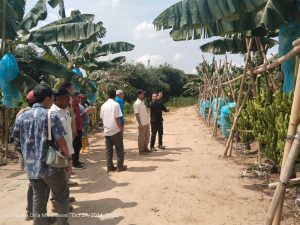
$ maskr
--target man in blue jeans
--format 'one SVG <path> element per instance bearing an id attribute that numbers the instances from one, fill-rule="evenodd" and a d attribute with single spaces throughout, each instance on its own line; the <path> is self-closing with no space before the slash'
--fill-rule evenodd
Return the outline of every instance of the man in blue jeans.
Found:
<path id="1" fill-rule="evenodd" d="M 14 142 L 18 149 L 21 149 L 24 162 L 24 169 L 29 179 L 33 189 L 33 215 L 34 225 L 47 225 L 53 223 L 47 216 L 47 206 L 49 187 L 53 193 L 53 197 L 57 203 L 58 209 L 58 214 L 57 225 L 68 225 L 69 190 L 65 168 L 55 168 L 51 167 L 46 164 L 46 157 L 49 145 L 48 140 L 48 109 L 52 106 L 54 97 L 52 90 L 48 87 L 42 85 L 38 85 L 33 90 L 36 101 L 32 108 L 20 115 L 16 120 L 13 132 Z M 64 140 L 65 131 L 57 114 L 54 111 L 51 115 L 51 131 L 56 145 L 60 148 L 62 152 L 69 160 L 71 162 L 71 159 L 65 139 Z M 71 163 L 69 164 L 69 168 L 71 168 Z"/>

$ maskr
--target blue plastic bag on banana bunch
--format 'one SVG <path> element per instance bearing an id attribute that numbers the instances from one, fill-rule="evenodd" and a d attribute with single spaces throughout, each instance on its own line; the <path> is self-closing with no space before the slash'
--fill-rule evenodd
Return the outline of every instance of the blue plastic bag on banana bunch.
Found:
<path id="1" fill-rule="evenodd" d="M 14 80 L 15 80 L 19 73 L 19 70 L 16 59 L 15 58 L 12 54 L 8 53 L 2 57 L 2 58 L 0 62 L 0 79 L 2 79 L 5 81 L 10 82 Z"/>
<path id="2" fill-rule="evenodd" d="M 72 81 L 73 89 L 76 90 L 80 91 L 81 89 L 81 87 L 79 83 L 75 81 Z M 73 72 L 78 75 L 78 76 L 83 77 L 83 75 L 80 69 L 76 67 L 77 68 L 75 68 L 71 71 Z"/>
<path id="3" fill-rule="evenodd" d="M 19 105 L 18 104 L 21 98 L 21 94 L 19 90 L 10 82 L 8 82 L 2 79 L 0 79 L 0 88 L 2 92 L 2 102 L 5 107 L 10 108 L 14 108 Z"/>
<path id="4" fill-rule="evenodd" d="M 95 103 L 96 101 L 97 95 L 97 91 L 93 92 L 94 93 L 90 92 L 87 92 L 88 101 L 91 103 Z M 93 81 L 88 82 L 96 89 L 97 89 L 96 83 Z"/>
<path id="5" fill-rule="evenodd" d="M 231 102 L 221 108 L 221 115 L 220 119 L 221 131 L 225 138 L 229 137 L 230 131 L 232 125 L 230 121 L 230 109 L 236 107 L 236 103 L 235 102 Z"/>

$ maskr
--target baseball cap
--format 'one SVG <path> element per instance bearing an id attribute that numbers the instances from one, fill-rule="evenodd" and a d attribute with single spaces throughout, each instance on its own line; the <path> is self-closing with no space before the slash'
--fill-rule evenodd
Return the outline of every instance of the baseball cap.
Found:
<path id="1" fill-rule="evenodd" d="M 73 96 L 65 89 L 67 88 L 62 88 L 64 87 L 60 88 L 57 90 L 53 90 L 54 94 L 54 96 L 58 97 L 59 96 L 69 96 L 67 97 Z"/>
<path id="2" fill-rule="evenodd" d="M 36 102 L 41 102 L 47 97 L 51 97 L 54 93 L 50 87 L 43 85 L 37 85 L 33 90 L 34 95 L 36 99 Z"/>
<path id="3" fill-rule="evenodd" d="M 125 93 L 121 90 L 117 90 L 116 92 L 117 96 L 119 94 L 121 94 Z"/>
<path id="4" fill-rule="evenodd" d="M 36 102 L 36 98 L 35 98 L 33 90 L 32 90 L 27 94 L 26 99 L 29 104 L 34 104 Z"/>

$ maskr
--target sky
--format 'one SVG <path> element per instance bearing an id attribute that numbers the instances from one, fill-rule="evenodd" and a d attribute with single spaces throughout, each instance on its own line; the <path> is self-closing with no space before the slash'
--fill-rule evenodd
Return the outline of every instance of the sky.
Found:
<path id="1" fill-rule="evenodd" d="M 210 39 L 203 39 L 199 40 L 175 42 L 169 35 L 169 31 L 156 31 L 152 23 L 155 18 L 162 12 L 170 6 L 179 0 L 84 0 L 65 0 L 65 5 L 67 16 L 70 14 L 71 10 L 78 9 L 83 13 L 95 14 L 95 22 L 102 21 L 107 30 L 107 34 L 102 40 L 103 44 L 116 41 L 125 41 L 135 45 L 135 49 L 131 52 L 120 54 L 116 54 L 109 57 L 113 58 L 120 55 L 125 55 L 128 62 L 140 62 L 147 65 L 150 58 L 151 66 L 157 66 L 161 64 L 167 63 L 176 68 L 184 70 L 187 73 L 196 73 L 195 67 L 202 61 L 202 54 L 206 60 L 212 61 L 213 54 L 203 53 L 198 47 L 212 40 Z M 54 10 L 49 7 L 47 19 L 39 24 L 40 26 L 47 23 L 58 19 L 58 7 Z M 243 59 L 241 56 L 232 54 L 227 56 L 234 64 L 243 65 Z M 28 0 L 27 11 L 32 5 L 36 1 L 32 0 Z M 217 56 L 216 59 L 224 59 L 224 56 Z"/>

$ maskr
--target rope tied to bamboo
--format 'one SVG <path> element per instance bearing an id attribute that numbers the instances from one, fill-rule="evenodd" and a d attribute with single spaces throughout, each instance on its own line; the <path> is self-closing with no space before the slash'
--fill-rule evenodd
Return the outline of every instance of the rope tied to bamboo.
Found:
<path id="1" fill-rule="evenodd" d="M 285 143 L 287 141 L 291 141 L 295 140 L 295 136 L 293 136 L 289 135 L 285 137 L 284 139 Z"/>

